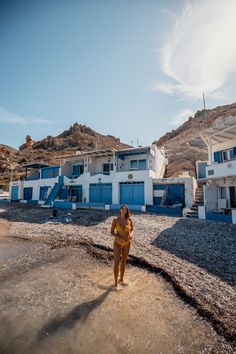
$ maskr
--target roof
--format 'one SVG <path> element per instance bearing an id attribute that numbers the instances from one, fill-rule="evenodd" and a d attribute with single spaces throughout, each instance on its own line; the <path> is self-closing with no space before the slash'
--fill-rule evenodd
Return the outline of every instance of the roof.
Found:
<path id="1" fill-rule="evenodd" d="M 124 159 L 124 156 L 137 155 L 142 154 L 146 154 L 150 153 L 150 146 L 146 147 L 134 148 L 131 148 L 117 151 L 116 155 L 121 159 Z"/>
<path id="2" fill-rule="evenodd" d="M 27 168 L 32 168 L 39 169 L 45 167 L 50 167 L 50 165 L 41 163 L 30 163 L 22 165 L 22 167 Z"/>
<path id="3" fill-rule="evenodd" d="M 202 138 L 206 144 L 207 146 L 209 143 L 209 139 L 211 139 L 212 146 L 213 145 L 221 144 L 230 140 L 235 140 L 236 138 L 236 116 L 229 116 L 229 117 L 217 119 L 212 126 L 205 130 L 200 133 L 200 134 Z"/>
<path id="4" fill-rule="evenodd" d="M 106 156 L 112 156 L 114 152 L 118 151 L 117 150 L 113 148 L 109 148 L 111 149 L 106 149 L 96 150 L 84 152 L 77 152 L 76 155 L 68 155 L 59 157 L 58 159 L 77 158 L 91 156 L 99 157 Z"/>

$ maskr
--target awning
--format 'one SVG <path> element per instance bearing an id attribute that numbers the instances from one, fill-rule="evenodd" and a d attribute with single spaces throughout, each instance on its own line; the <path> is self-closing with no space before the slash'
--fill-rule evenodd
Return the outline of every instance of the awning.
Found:
<path id="1" fill-rule="evenodd" d="M 22 165 L 23 168 L 28 168 L 39 169 L 45 167 L 49 167 L 51 166 L 47 164 L 37 163 L 30 163 Z"/>
<path id="2" fill-rule="evenodd" d="M 209 143 L 210 138 L 212 146 L 215 145 L 223 143 L 230 140 L 235 140 L 236 138 L 236 116 L 231 116 L 224 118 L 220 118 L 216 120 L 215 121 L 211 127 L 201 132 L 200 134 L 202 138 L 206 144 L 207 146 Z"/>

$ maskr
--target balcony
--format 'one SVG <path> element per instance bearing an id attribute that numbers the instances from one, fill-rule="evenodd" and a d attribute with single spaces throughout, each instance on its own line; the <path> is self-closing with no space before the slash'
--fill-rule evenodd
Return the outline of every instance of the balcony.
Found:
<path id="1" fill-rule="evenodd" d="M 38 173 L 35 173 L 31 174 L 24 178 L 26 179 L 23 180 L 27 181 L 36 180 L 40 179 L 40 174 Z"/>
<path id="2" fill-rule="evenodd" d="M 229 177 L 235 175 L 236 175 L 236 160 L 234 159 L 235 160 L 230 160 L 226 162 L 220 163 L 216 163 L 209 166 L 206 166 L 206 177 L 210 179 L 225 177 Z"/>

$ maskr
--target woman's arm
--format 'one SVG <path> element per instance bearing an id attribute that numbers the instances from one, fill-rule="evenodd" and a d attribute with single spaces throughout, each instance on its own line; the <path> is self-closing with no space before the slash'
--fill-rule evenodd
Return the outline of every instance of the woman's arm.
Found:
<path id="1" fill-rule="evenodd" d="M 130 219 L 131 225 L 131 231 L 129 235 L 129 240 L 132 240 L 133 238 L 133 233 L 134 231 L 132 219 Z"/>
<path id="2" fill-rule="evenodd" d="M 116 219 L 113 219 L 112 225 L 111 228 L 111 235 L 116 236 L 115 229 L 117 220 L 116 222 Z"/>

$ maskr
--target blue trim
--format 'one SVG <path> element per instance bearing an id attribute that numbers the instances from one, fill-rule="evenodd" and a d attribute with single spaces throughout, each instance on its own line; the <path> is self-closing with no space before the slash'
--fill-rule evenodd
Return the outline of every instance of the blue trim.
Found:
<path id="1" fill-rule="evenodd" d="M 36 205 L 38 204 L 38 200 L 27 200 L 27 204 Z"/>
<path id="2" fill-rule="evenodd" d="M 140 205 L 127 205 L 130 210 L 133 211 L 140 211 L 142 210 L 142 206 Z M 123 204 L 111 204 L 110 206 L 110 210 L 119 210 L 122 205 Z"/>
<path id="3" fill-rule="evenodd" d="M 177 216 L 181 217 L 182 215 L 182 208 L 180 207 L 162 207 L 154 205 L 148 205 L 146 209 L 149 212 L 160 214 L 164 214 L 168 215 Z"/>
<path id="4" fill-rule="evenodd" d="M 72 209 L 72 202 L 60 201 L 54 201 L 53 206 L 54 207 L 60 209 Z"/>
<path id="5" fill-rule="evenodd" d="M 232 216 L 230 215 L 221 214 L 217 213 L 212 213 L 208 212 L 207 214 L 206 212 L 206 219 L 209 220 L 216 221 L 227 222 L 232 223 Z"/>
<path id="6" fill-rule="evenodd" d="M 77 202 L 76 205 L 77 208 L 103 208 L 104 210 L 105 206 L 105 203 L 101 203 L 91 202 L 85 203 L 81 202 Z"/>

